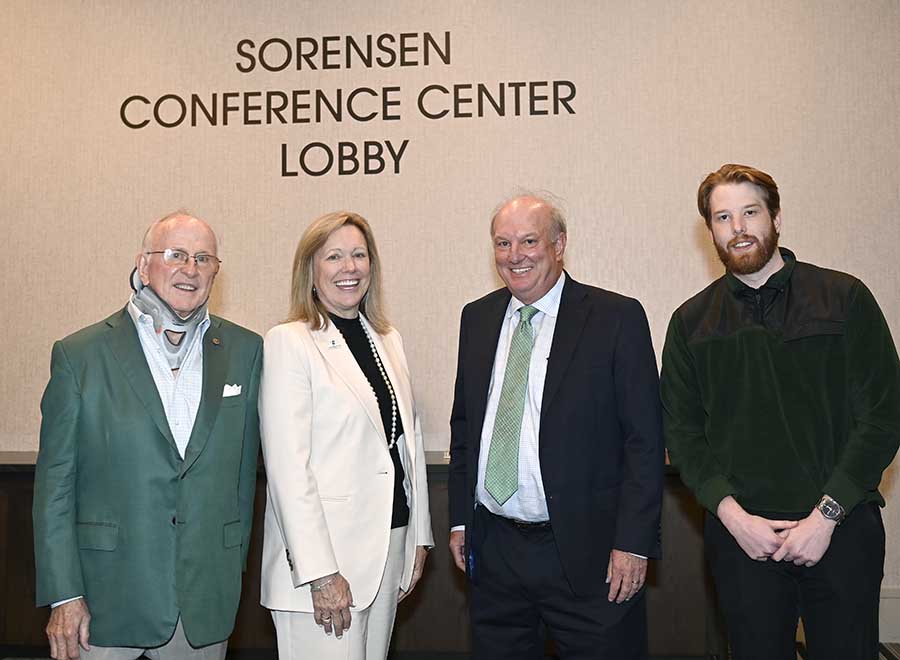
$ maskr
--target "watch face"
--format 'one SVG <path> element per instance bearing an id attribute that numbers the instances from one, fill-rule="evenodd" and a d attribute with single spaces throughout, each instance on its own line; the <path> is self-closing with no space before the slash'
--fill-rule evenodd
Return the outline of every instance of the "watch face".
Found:
<path id="1" fill-rule="evenodd" d="M 843 509 L 836 501 L 830 498 L 823 498 L 818 507 L 819 509 L 826 518 L 830 520 L 839 520 L 843 514 Z"/>
<path id="2" fill-rule="evenodd" d="M 828 519 L 833 519 L 837 518 L 839 514 L 839 511 L 832 501 L 824 501 L 821 505 L 821 510 L 825 515 Z"/>

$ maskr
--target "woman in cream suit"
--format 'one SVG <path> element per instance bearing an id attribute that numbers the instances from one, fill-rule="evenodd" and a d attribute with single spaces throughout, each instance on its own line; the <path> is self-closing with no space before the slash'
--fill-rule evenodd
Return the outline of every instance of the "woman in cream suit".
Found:
<path id="1" fill-rule="evenodd" d="M 296 251 L 293 268 L 290 321 L 272 328 L 265 337 L 264 364 L 259 406 L 268 488 L 262 567 L 262 604 L 273 612 L 280 658 L 383 660 L 387 654 L 398 601 L 411 591 L 422 573 L 427 549 L 433 546 L 421 432 L 400 335 L 386 322 L 382 307 L 381 266 L 372 233 L 367 221 L 355 213 L 341 212 L 320 217 L 304 232 Z"/>

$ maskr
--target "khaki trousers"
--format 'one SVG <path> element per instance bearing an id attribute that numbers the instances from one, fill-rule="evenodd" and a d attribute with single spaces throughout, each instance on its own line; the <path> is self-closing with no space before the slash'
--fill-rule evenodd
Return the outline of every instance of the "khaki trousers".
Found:
<path id="1" fill-rule="evenodd" d="M 104 647 L 92 645 L 89 652 L 79 647 L 81 660 L 135 660 L 143 655 L 152 660 L 224 660 L 227 646 L 227 640 L 199 648 L 195 648 L 190 645 L 185 635 L 180 616 L 173 635 L 169 641 L 161 646 L 153 648 L 121 647 Z"/>

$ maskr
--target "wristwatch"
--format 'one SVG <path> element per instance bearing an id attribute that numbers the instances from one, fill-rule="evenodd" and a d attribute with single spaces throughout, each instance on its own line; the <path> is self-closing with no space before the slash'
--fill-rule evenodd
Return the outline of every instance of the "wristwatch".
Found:
<path id="1" fill-rule="evenodd" d="M 840 524 L 843 520 L 845 516 L 845 510 L 838 502 L 826 494 L 820 500 L 816 507 L 823 516 L 828 520 L 834 521 L 835 523 Z"/>

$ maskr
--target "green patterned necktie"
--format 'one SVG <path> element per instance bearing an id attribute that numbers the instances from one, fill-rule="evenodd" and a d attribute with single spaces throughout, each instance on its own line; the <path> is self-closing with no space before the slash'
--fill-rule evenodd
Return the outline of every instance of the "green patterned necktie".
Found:
<path id="1" fill-rule="evenodd" d="M 520 319 L 511 340 L 489 452 L 485 475 L 485 488 L 501 507 L 518 489 L 518 473 L 519 443 L 527 390 L 528 374 L 533 344 L 531 319 L 539 310 L 529 305 L 519 309 Z"/>

